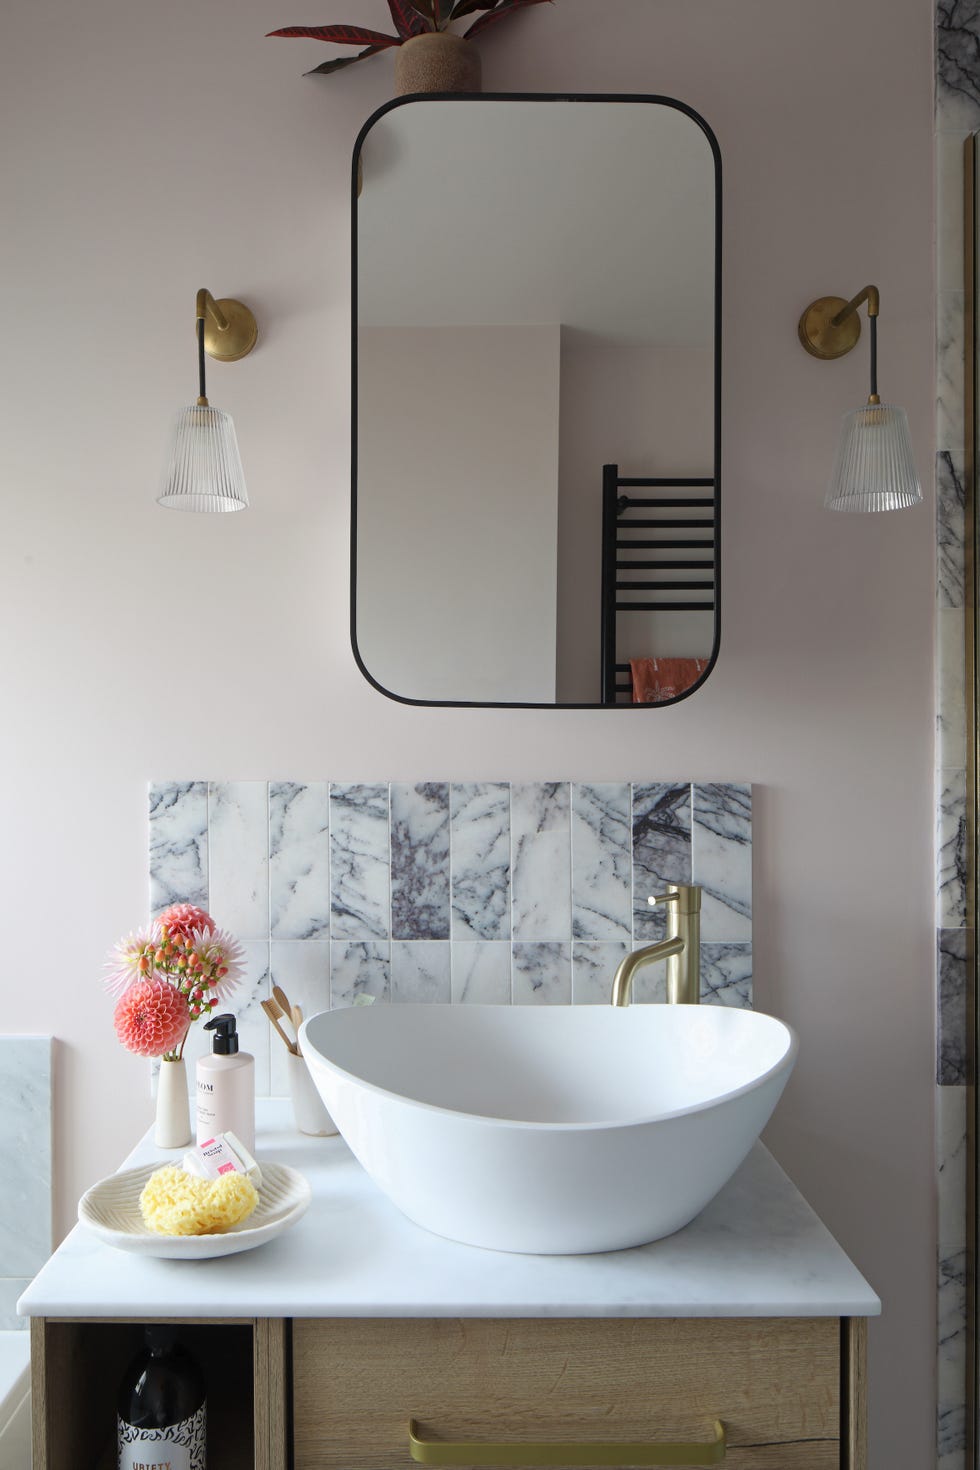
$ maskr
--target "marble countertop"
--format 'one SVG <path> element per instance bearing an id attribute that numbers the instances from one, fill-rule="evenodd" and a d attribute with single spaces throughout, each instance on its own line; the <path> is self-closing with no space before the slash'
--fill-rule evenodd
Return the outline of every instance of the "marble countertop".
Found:
<path id="1" fill-rule="evenodd" d="M 252 1251 L 209 1261 L 184 1262 L 152 1259 L 113 1249 L 77 1225 L 17 1303 L 21 1315 L 84 1317 L 565 1317 L 870 1316 L 880 1313 L 880 1300 L 766 1149 L 758 1143 L 734 1177 L 695 1221 L 669 1238 L 630 1250 L 583 1256 L 532 1256 L 492 1252 L 444 1240 L 409 1222 L 371 1182 L 340 1138 L 316 1139 L 297 1134 L 286 1100 L 264 1100 L 258 1105 L 257 1158 L 301 1169 L 314 1189 L 310 1210 L 288 1233 Z M 121 1167 L 173 1160 L 175 1155 L 155 1148 L 149 1133 Z"/>

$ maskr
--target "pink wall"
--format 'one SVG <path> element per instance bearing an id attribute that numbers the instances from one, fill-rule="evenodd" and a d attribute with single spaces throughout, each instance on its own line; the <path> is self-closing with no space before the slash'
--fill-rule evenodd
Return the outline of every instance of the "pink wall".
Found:
<path id="1" fill-rule="evenodd" d="M 500 27 L 483 44 L 486 89 L 667 92 L 699 108 L 718 134 L 725 168 L 723 641 L 719 665 L 704 691 L 661 712 L 428 711 L 389 704 L 358 676 L 347 647 L 348 157 L 358 126 L 391 92 L 389 57 L 324 80 L 299 76 L 326 54 L 313 43 L 263 41 L 263 32 L 286 22 L 385 21 L 383 0 L 337 5 L 175 0 L 169 6 L 20 1 L 6 13 L 0 63 L 3 331 L 0 464 L 6 502 L 0 592 L 4 599 L 6 1027 L 61 1037 L 57 1098 L 59 1226 L 67 1228 L 81 1187 L 110 1168 L 151 1115 L 144 1066 L 116 1049 L 97 978 L 106 945 L 145 914 L 145 788 L 148 777 L 704 777 L 756 782 L 756 999 L 799 1029 L 802 1059 L 768 1136 L 776 1154 L 880 1292 L 886 1313 L 872 1329 L 872 1466 L 931 1464 L 934 1366 L 932 718 L 933 542 L 930 505 L 898 517 L 829 517 L 820 504 L 838 419 L 865 391 L 863 355 L 825 366 L 800 351 L 795 320 L 812 296 L 881 284 L 883 390 L 908 408 L 923 478 L 932 483 L 932 38 L 929 0 L 700 0 L 561 0 Z M 255 507 L 244 517 L 193 520 L 158 510 L 152 496 L 166 421 L 195 392 L 192 306 L 199 285 L 252 303 L 263 338 L 251 359 L 211 371 L 212 400 L 235 413 Z"/>

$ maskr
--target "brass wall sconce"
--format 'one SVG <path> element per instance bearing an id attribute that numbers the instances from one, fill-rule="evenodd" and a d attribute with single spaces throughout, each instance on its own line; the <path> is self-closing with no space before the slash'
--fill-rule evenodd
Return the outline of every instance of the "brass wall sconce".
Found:
<path id="1" fill-rule="evenodd" d="M 247 508 L 249 501 L 232 416 L 210 405 L 205 392 L 205 354 L 221 362 L 236 361 L 250 353 L 258 337 L 255 317 L 246 305 L 230 297 L 217 300 L 203 287 L 196 295 L 196 328 L 198 345 L 199 395 L 195 404 L 178 411 L 157 501 L 165 507 L 196 512 L 227 512 Z"/>
<path id="2" fill-rule="evenodd" d="M 913 459 L 906 410 L 880 401 L 877 383 L 877 322 L 880 304 L 878 287 L 870 284 L 849 301 L 835 296 L 819 298 L 809 305 L 798 322 L 800 344 L 812 355 L 828 361 L 845 355 L 857 344 L 862 329 L 857 309 L 867 301 L 870 330 L 870 392 L 867 404 L 844 416 L 838 453 L 825 502 L 830 510 L 873 512 L 905 508 L 923 501 Z"/>

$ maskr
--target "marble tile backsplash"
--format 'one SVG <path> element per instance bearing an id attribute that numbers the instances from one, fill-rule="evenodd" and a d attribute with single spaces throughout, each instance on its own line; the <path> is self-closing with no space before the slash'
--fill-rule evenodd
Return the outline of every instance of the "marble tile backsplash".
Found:
<path id="1" fill-rule="evenodd" d="M 4 1166 L 3 1190 L 0 1194 L 0 1330 L 25 1329 L 28 1320 L 16 1316 L 15 1303 L 52 1250 L 52 1143 L 51 1038 L 46 1036 L 1 1036 L 0 1041 L 0 1158 Z"/>
<path id="2" fill-rule="evenodd" d="M 665 915 L 645 900 L 671 881 L 702 884 L 702 999 L 710 1004 L 752 1005 L 751 891 L 751 788 L 747 784 L 671 782 L 160 782 L 150 789 L 150 913 L 177 899 L 201 903 L 246 945 L 249 981 L 236 1006 L 244 1046 L 255 1054 L 260 1092 L 285 1093 L 282 1047 L 273 1046 L 259 1003 L 278 982 L 308 1015 L 366 994 L 390 1001 L 535 1004 L 608 1003 L 613 973 L 625 952 L 664 935 Z M 664 999 L 664 967 L 656 966 L 637 977 L 638 1000 Z M 203 1039 L 194 1033 L 188 1056 L 203 1048 Z"/>

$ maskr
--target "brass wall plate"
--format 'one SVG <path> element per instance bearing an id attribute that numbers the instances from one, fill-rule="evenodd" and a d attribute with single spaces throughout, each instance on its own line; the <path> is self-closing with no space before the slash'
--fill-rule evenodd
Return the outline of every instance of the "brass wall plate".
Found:
<path id="1" fill-rule="evenodd" d="M 838 326 L 833 326 L 833 318 L 848 305 L 847 299 L 834 296 L 818 298 L 809 305 L 800 318 L 798 326 L 799 339 L 805 350 L 813 356 L 826 360 L 835 359 L 847 354 L 860 340 L 861 326 L 858 314 L 854 311 Z"/>
<path id="2" fill-rule="evenodd" d="M 254 315 L 248 307 L 233 298 L 221 298 L 215 303 L 228 323 L 226 329 L 219 329 L 210 313 L 204 315 L 204 350 L 215 360 L 226 362 L 239 360 L 250 353 L 257 341 L 257 325 Z"/>

